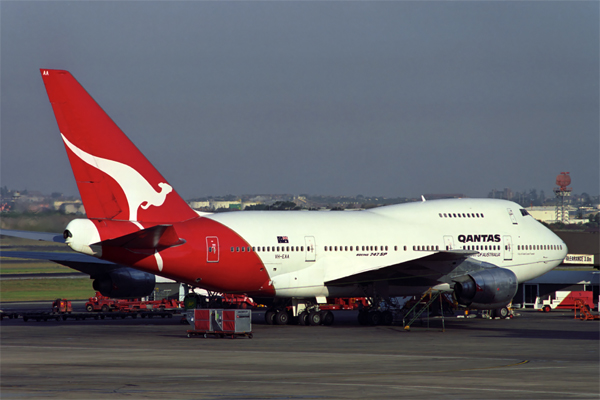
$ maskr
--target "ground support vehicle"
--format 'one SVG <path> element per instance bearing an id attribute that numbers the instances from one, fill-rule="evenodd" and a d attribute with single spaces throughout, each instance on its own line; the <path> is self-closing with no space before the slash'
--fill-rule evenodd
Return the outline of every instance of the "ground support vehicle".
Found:
<path id="1" fill-rule="evenodd" d="M 369 305 L 369 301 L 365 296 L 360 298 L 339 298 L 327 299 L 329 304 L 320 304 L 319 307 L 320 310 L 355 310 L 370 306 Z"/>
<path id="2" fill-rule="evenodd" d="M 327 303 L 317 303 L 306 301 L 298 301 L 294 300 L 287 302 L 272 305 L 265 313 L 265 322 L 270 325 L 276 325 L 297 324 L 303 326 L 314 326 L 323 325 L 328 326 L 333 324 L 334 320 L 333 310 L 359 310 L 361 312 L 371 307 L 372 301 L 365 297 L 360 298 L 327 298 Z"/>
<path id="3" fill-rule="evenodd" d="M 54 313 L 58 313 L 62 314 L 67 313 L 71 313 L 72 311 L 72 306 L 71 302 L 66 299 L 62 299 L 58 298 L 53 302 L 52 307 L 52 312 Z"/>
<path id="4" fill-rule="evenodd" d="M 5 312 L 1 310 L 0 311 L 0 320 L 3 320 L 4 318 L 11 319 L 15 319 L 19 318 L 19 314 L 14 312 Z"/>
<path id="5" fill-rule="evenodd" d="M 58 321 L 70 319 L 79 320 L 84 320 L 88 318 L 101 319 L 100 315 L 91 315 L 87 313 L 67 313 L 45 312 L 37 311 L 39 312 L 25 312 L 20 314 L 24 322 L 31 320 L 42 321 L 54 320 Z"/>
<path id="6" fill-rule="evenodd" d="M 79 313 L 73 314 L 71 301 L 66 299 L 62 299 L 58 298 L 52 304 L 50 312 L 42 311 L 35 311 L 29 312 L 19 313 L 22 317 L 25 322 L 31 319 L 32 320 L 41 321 L 54 320 L 58 321 L 62 320 L 66 320 L 68 318 L 73 318 L 80 319 Z M 86 319 L 83 316 L 82 319 Z"/>
<path id="7" fill-rule="evenodd" d="M 253 299 L 245 295 L 233 294 L 222 294 L 222 298 L 223 306 L 226 307 L 236 309 L 248 309 L 256 307 L 258 304 L 253 301 Z"/>
<path id="8" fill-rule="evenodd" d="M 94 320 L 115 319 L 121 319 L 130 318 L 134 319 L 138 317 L 145 318 L 172 318 L 175 313 L 174 311 L 147 310 L 149 311 L 133 312 L 122 312 L 116 311 L 103 313 L 103 312 L 92 313 L 86 312 L 65 313 L 43 312 L 42 311 L 34 312 L 12 313 L 16 316 L 12 318 L 18 318 L 20 315 L 25 322 L 30 320 L 43 321 L 53 320 L 60 321 L 65 321 L 69 319 L 75 320 L 96 319 Z"/>
<path id="9" fill-rule="evenodd" d="M 113 311 L 124 312 L 133 312 L 143 310 L 171 310 L 183 307 L 183 302 L 170 299 L 166 299 L 151 301 L 143 301 L 139 299 L 114 299 L 103 296 L 97 291 L 96 295 L 88 300 L 85 305 L 87 312 L 109 312 Z"/>
<path id="10" fill-rule="evenodd" d="M 174 314 L 178 312 L 179 311 L 171 310 L 147 310 L 149 311 L 133 312 L 129 312 L 129 314 L 139 315 L 142 318 L 151 318 L 155 317 L 168 318 L 172 318 Z"/>
<path id="11" fill-rule="evenodd" d="M 187 321 L 195 328 L 187 331 L 187 336 L 190 338 L 194 336 L 200 336 L 205 338 L 209 335 L 222 338 L 227 337 L 235 338 L 240 336 L 251 338 L 253 337 L 251 324 L 252 310 L 238 309 L 233 310 L 217 309 L 195 309 L 187 311 Z"/>
<path id="12" fill-rule="evenodd" d="M 558 291 L 553 294 L 546 296 L 543 298 L 537 297 L 533 308 L 546 312 L 549 312 L 554 309 L 575 309 L 577 306 L 577 300 L 581 301 L 588 310 L 596 308 L 593 299 L 593 292 L 589 291 Z"/>
<path id="13" fill-rule="evenodd" d="M 216 309 L 248 309 L 261 306 L 254 302 L 253 299 L 243 294 L 237 294 L 215 293 L 209 292 L 207 296 L 191 293 L 187 294 L 184 299 L 183 306 L 186 310 L 191 309 L 211 308 Z"/>

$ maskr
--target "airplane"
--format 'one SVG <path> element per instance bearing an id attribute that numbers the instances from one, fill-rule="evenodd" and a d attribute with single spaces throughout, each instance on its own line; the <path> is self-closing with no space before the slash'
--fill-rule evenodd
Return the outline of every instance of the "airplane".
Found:
<path id="1" fill-rule="evenodd" d="M 225 213 L 201 213 L 193 210 L 135 146 L 68 71 L 41 68 L 41 73 L 88 218 L 71 220 L 62 235 L 27 233 L 3 230 L 2 234 L 65 242 L 76 254 L 39 254 L 35 257 L 52 260 L 88 273 L 95 279 L 94 288 L 111 297 L 135 297 L 152 290 L 155 274 L 214 292 L 243 293 L 253 297 L 272 299 L 272 305 L 266 314 L 267 323 L 286 324 L 295 316 L 301 324 L 317 325 L 324 320 L 332 322 L 332 316 L 319 311 L 319 305 L 334 297 L 369 297 L 379 299 L 419 295 L 431 288 L 452 293 L 459 304 L 476 309 L 500 309 L 510 303 L 520 283 L 542 275 L 560 264 L 568 252 L 563 241 L 514 202 L 496 199 L 441 199 L 393 205 L 358 211 L 249 211 Z M 368 315 L 377 316 L 376 303 Z"/>

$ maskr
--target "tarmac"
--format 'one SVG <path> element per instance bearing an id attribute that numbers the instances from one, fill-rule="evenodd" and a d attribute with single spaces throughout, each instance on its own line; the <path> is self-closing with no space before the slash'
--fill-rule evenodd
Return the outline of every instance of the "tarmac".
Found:
<path id="1" fill-rule="evenodd" d="M 517 310 L 517 318 L 502 320 L 446 317 L 444 332 L 439 318 L 415 325 L 408 333 L 402 326 L 359 326 L 354 311 L 335 312 L 336 322 L 332 327 L 272 326 L 264 324 L 264 312 L 253 312 L 253 338 L 188 338 L 185 331 L 191 327 L 180 323 L 180 318 L 28 322 L 4 318 L 0 327 L 1 399 L 119 399 L 375 399 L 596 399 L 600 397 L 599 368 L 600 322 L 575 320 L 572 311 L 539 312 L 531 310 Z M 24 304 L 2 304 L 2 310 L 11 311 Z"/>

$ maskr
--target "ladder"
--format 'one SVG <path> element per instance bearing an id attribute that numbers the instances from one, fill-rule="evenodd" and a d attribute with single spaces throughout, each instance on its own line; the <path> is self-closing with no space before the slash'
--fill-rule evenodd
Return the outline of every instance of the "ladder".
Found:
<path id="1" fill-rule="evenodd" d="M 443 307 L 443 298 L 440 296 L 442 292 L 431 288 L 424 293 L 420 299 L 405 315 L 403 319 L 403 325 L 405 330 L 409 331 L 411 326 L 427 308 L 428 311 L 430 305 L 439 297 L 440 299 L 440 307 L 442 318 L 442 327 L 444 332 L 445 330 L 444 316 Z M 416 310 L 420 306 L 427 296 L 429 296 L 429 299 L 420 309 Z M 412 311 L 413 315 L 412 318 L 406 323 L 406 316 L 409 316 Z M 429 317 L 428 319 L 428 327 L 429 325 Z"/>
<path id="2" fill-rule="evenodd" d="M 595 315 L 591 313 L 588 307 L 583 300 L 579 299 L 575 299 L 575 306 L 574 310 L 575 314 L 575 319 L 588 320 L 596 320 L 600 319 L 600 315 Z M 577 316 L 579 310 L 579 317 Z"/>

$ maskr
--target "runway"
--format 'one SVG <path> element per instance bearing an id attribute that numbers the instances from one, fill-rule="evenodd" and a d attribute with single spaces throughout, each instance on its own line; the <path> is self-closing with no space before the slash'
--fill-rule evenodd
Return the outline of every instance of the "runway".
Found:
<path id="1" fill-rule="evenodd" d="M 18 398 L 103 399 L 107 398 L 152 399 L 365 399 L 369 398 L 452 399 L 597 399 L 599 395 L 599 322 L 574 320 L 570 311 L 546 313 L 524 310 L 519 317 L 509 320 L 462 319 L 446 318 L 446 331 L 442 333 L 440 320 L 432 320 L 429 329 L 417 326 L 407 333 L 401 326 L 383 327 L 365 327 L 357 325 L 355 312 L 336 312 L 336 325 L 330 327 L 268 326 L 262 323 L 263 313 L 254 312 L 254 339 L 186 338 L 188 326 L 179 324 L 177 319 L 24 322 L 20 320 L 3 320 L 1 328 L 2 399 Z"/>

